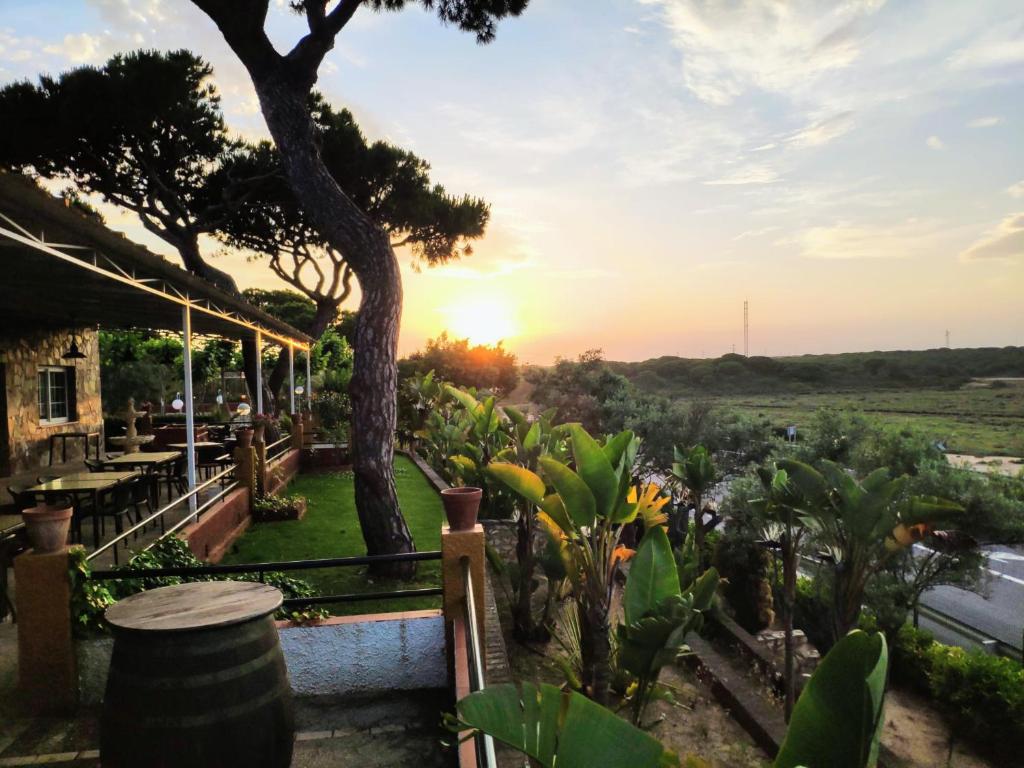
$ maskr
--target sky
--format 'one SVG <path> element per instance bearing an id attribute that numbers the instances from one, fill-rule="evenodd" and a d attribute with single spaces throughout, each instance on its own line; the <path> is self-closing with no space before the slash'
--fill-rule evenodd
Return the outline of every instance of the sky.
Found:
<path id="1" fill-rule="evenodd" d="M 542 364 L 600 347 L 608 359 L 639 360 L 662 355 L 713 356 L 743 349 L 743 302 L 749 301 L 750 354 L 781 355 L 944 346 L 947 329 L 952 347 L 1024 345 L 1024 5 L 1018 0 L 845 0 L 838 2 L 803 0 L 532 0 L 522 16 L 502 22 L 495 41 L 483 47 L 414 4 L 398 14 L 359 10 L 321 69 L 318 86 L 335 105 L 351 108 L 366 133 L 412 150 L 431 163 L 433 179 L 454 193 L 482 196 L 493 206 L 490 227 L 468 260 L 418 272 L 402 257 L 405 297 L 400 353 L 409 353 L 444 330 L 484 343 L 500 339 L 524 361 Z M 102 62 L 113 53 L 138 48 L 190 48 L 212 62 L 229 126 L 247 138 L 268 135 L 250 81 L 210 20 L 186 0 L 0 0 L 0 83 Z M 265 266 L 211 243 L 205 245 L 215 264 L 236 273 L 242 286 L 283 287 Z M 305 29 L 282 0 L 273 0 L 267 29 L 279 50 L 289 49 Z M 144 231 L 132 215 L 106 208 L 108 224 L 171 258 L 174 252 Z"/>

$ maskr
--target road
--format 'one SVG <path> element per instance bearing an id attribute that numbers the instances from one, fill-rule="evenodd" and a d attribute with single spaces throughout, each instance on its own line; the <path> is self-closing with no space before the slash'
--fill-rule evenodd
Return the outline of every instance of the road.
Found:
<path id="1" fill-rule="evenodd" d="M 984 548 L 989 581 L 984 596 L 949 586 L 939 587 L 928 592 L 922 597 L 922 604 L 954 619 L 1021 651 L 1024 631 L 1024 548 L 993 546 Z M 950 642 L 954 639 L 946 628 L 941 627 L 930 621 L 922 621 L 922 626 L 934 631 L 940 640 Z M 974 645 L 959 638 L 959 644 Z"/>

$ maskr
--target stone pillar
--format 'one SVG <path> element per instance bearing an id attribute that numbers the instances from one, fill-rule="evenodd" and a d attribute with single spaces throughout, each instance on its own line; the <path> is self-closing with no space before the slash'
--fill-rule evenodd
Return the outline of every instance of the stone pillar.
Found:
<path id="1" fill-rule="evenodd" d="M 71 588 L 67 548 L 57 553 L 37 554 L 30 550 L 15 558 L 18 655 L 18 678 L 19 692 L 31 710 L 40 714 L 60 714 L 74 711 L 78 701 L 78 678 L 70 609 Z"/>
<path id="2" fill-rule="evenodd" d="M 251 515 L 254 503 L 258 490 L 256 474 L 257 457 L 254 447 L 236 447 L 234 451 L 234 461 L 236 466 L 235 475 L 240 486 L 248 489 L 249 493 L 248 507 Z"/>
<path id="3" fill-rule="evenodd" d="M 478 522 L 472 530 L 462 531 L 453 531 L 447 526 L 442 526 L 441 544 L 442 564 L 443 612 L 449 622 L 457 616 L 465 616 L 465 593 L 462 559 L 469 558 L 477 621 L 481 648 L 481 664 L 486 662 L 485 606 L 484 593 L 485 563 L 485 534 L 482 526 Z"/>
<path id="4" fill-rule="evenodd" d="M 291 433 L 291 448 L 297 450 L 302 450 L 303 446 L 303 418 L 301 412 L 291 413 L 292 430 Z"/>

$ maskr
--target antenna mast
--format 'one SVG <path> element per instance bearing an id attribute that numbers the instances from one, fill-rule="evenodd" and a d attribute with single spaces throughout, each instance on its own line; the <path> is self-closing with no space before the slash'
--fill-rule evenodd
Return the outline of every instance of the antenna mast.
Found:
<path id="1" fill-rule="evenodd" d="M 744 300 L 743 306 L 744 322 L 744 329 L 743 333 L 744 337 L 744 356 L 749 358 L 749 323 L 748 300 Z"/>

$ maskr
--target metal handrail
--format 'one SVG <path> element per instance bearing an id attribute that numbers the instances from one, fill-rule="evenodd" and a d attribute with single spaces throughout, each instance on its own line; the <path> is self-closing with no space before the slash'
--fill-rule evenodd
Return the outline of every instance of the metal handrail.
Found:
<path id="1" fill-rule="evenodd" d="M 146 526 L 148 523 L 161 517 L 184 501 L 197 494 L 222 478 L 235 471 L 235 465 L 232 464 L 226 469 L 200 484 L 179 497 L 172 500 L 166 505 L 89 554 L 86 559 L 91 560 L 95 558 L 132 534 Z M 184 519 L 188 520 L 199 515 L 200 510 L 198 508 L 195 513 L 188 514 Z M 214 500 L 221 498 L 225 493 L 215 495 Z M 201 509 L 206 509 L 210 503 L 205 503 Z M 229 487 L 235 487 L 237 482 Z"/>
<path id="2" fill-rule="evenodd" d="M 222 564 L 198 566 L 136 569 L 98 570 L 92 572 L 91 579 L 116 579 L 150 577 L 191 576 L 254 572 L 261 573 L 279 571 L 308 570 L 321 568 L 358 566 L 385 563 L 441 560 L 441 550 L 377 555 L 356 556 L 242 564 Z"/>
<path id="3" fill-rule="evenodd" d="M 287 434 L 273 443 L 267 444 L 265 448 L 267 460 L 276 459 L 288 451 L 285 450 L 279 451 L 272 456 L 271 454 L 271 450 L 285 443 L 289 443 L 291 440 L 291 435 Z"/>
<path id="4" fill-rule="evenodd" d="M 470 563 L 469 557 L 462 557 L 461 562 L 463 573 L 465 600 L 465 609 L 468 639 L 467 645 L 470 658 L 470 685 L 471 693 L 485 689 L 483 664 Z M 486 768 L 497 768 L 493 739 L 490 735 L 478 732 L 477 739 L 478 764 Z"/>

